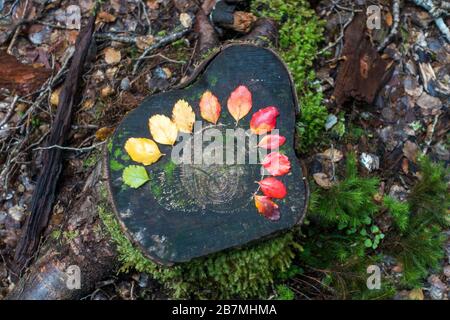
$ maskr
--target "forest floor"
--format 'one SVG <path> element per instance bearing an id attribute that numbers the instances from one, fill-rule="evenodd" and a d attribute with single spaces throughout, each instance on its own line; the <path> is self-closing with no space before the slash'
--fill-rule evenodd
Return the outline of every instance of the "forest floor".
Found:
<path id="1" fill-rule="evenodd" d="M 450 61 L 450 44 L 445 42 L 428 13 L 407 0 L 402 7 L 399 32 L 383 52 L 383 59 L 391 61 L 392 75 L 379 92 L 373 103 L 349 99 L 340 105 L 336 104 L 333 96 L 345 42 L 344 31 L 359 10 L 364 11 L 368 2 L 378 4 L 383 11 L 382 28 L 371 33 L 373 43 L 380 43 L 386 38 L 394 19 L 390 1 L 325 1 L 316 5 L 315 10 L 320 19 L 325 20 L 325 38 L 321 45 L 329 54 L 320 54 L 313 66 L 328 114 L 321 138 L 301 156 L 306 161 L 308 177 L 317 188 L 328 188 L 344 170 L 347 154 L 355 152 L 362 175 L 378 177 L 381 182 L 378 193 L 403 201 L 418 178 L 418 157 L 422 152 L 435 161 L 450 163 L 449 143 Z M 77 36 L 94 6 L 94 0 L 68 1 L 0 1 L 0 68 L 18 70 L 15 87 L 0 90 L 0 298 L 4 297 L 14 285 L 6 262 L 11 260 L 19 238 L 42 162 L 40 150 L 52 124 L 58 102 L 58 95 Z M 170 89 L 193 71 L 193 55 L 197 39 L 191 34 L 153 51 L 142 62 L 136 72 L 132 72 L 143 50 L 181 25 L 191 27 L 195 1 L 167 0 L 129 1 L 113 0 L 102 4 L 97 17 L 95 42 L 83 80 L 82 98 L 75 111 L 68 146 L 74 149 L 66 151 L 63 171 L 49 231 L 60 223 L 67 208 L 81 189 L 96 163 L 100 159 L 102 146 L 124 115 L 153 93 Z M 143 273 L 113 275 L 97 285 L 97 289 L 85 298 L 94 300 L 111 299 L 164 298 L 165 294 L 160 285 Z M 419 288 L 397 291 L 395 298 L 448 299 L 450 292 L 450 239 L 446 243 L 441 272 L 430 273 Z M 298 299 L 319 299 L 333 297 L 315 271 L 286 281 L 283 285 L 293 291 Z M 402 265 L 386 257 L 383 271 L 393 277 L 402 272 Z M 220 40 L 226 41 L 237 37 L 236 32 L 224 31 Z M 1 57 L 8 53 L 19 61 L 7 61 Z M 379 218 L 379 225 L 383 232 L 390 229 Z M 35 76 L 31 79 L 26 77 L 31 73 Z M 72 235 L 64 234 L 69 241 Z M 445 234 L 450 238 L 450 229 Z"/>

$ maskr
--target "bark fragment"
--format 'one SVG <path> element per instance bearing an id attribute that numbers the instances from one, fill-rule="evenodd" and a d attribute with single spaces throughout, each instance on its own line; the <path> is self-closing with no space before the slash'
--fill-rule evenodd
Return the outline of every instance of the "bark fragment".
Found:
<path id="1" fill-rule="evenodd" d="M 345 42 L 342 55 L 343 61 L 339 67 L 334 91 L 333 95 L 338 106 L 344 104 L 350 97 L 360 101 L 364 101 L 370 104 L 373 103 L 375 97 L 379 90 L 389 79 L 393 70 L 391 61 L 383 60 L 372 44 L 366 32 L 365 15 L 359 14 L 349 26 L 345 33 Z"/>
<path id="2" fill-rule="evenodd" d="M 47 80 L 51 73 L 51 70 L 41 67 L 37 67 L 30 65 L 20 63 L 14 56 L 10 55 L 3 51 L 0 51 L 0 88 L 5 88 L 11 91 L 16 91 L 12 93 L 20 95 L 26 95 L 36 90 L 41 87 L 43 83 Z"/>

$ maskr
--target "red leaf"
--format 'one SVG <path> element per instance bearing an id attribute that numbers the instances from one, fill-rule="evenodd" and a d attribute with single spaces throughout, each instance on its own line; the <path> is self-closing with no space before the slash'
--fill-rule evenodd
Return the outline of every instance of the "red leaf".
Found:
<path id="1" fill-rule="evenodd" d="M 279 180 L 273 177 L 268 177 L 258 182 L 258 185 L 259 183 L 261 189 L 265 196 L 273 198 L 282 199 L 287 195 L 287 191 L 285 185 Z"/>
<path id="2" fill-rule="evenodd" d="M 276 176 L 280 176 L 284 175 L 290 171 L 291 165 L 289 160 L 288 157 L 278 152 L 273 152 L 267 155 L 266 155 L 261 164 L 263 165 L 263 166 L 271 175 Z"/>
<path id="3" fill-rule="evenodd" d="M 246 116 L 252 107 L 252 95 L 246 86 L 241 85 L 234 90 L 231 94 L 227 102 L 227 106 L 230 113 L 237 122 L 242 118 Z"/>
<path id="4" fill-rule="evenodd" d="M 255 113 L 253 115 L 250 122 L 250 128 L 252 132 L 258 135 L 266 133 L 272 131 L 276 126 L 276 119 L 280 114 L 277 108 L 273 106 L 270 106 L 259 110 Z"/>
<path id="5" fill-rule="evenodd" d="M 255 201 L 255 205 L 259 213 L 270 220 L 275 221 L 280 219 L 280 213 L 278 205 L 272 201 L 270 197 L 264 196 L 255 195 L 254 197 Z"/>
<path id="6" fill-rule="evenodd" d="M 264 136 L 260 141 L 258 145 L 260 148 L 267 149 L 273 149 L 277 148 L 281 146 L 285 143 L 286 139 L 284 136 L 282 136 L 275 134 L 271 134 Z"/>

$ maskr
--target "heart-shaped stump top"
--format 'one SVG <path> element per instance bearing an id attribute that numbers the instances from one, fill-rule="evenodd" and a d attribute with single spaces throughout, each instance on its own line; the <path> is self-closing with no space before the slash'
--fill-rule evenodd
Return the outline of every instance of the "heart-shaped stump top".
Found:
<path id="1" fill-rule="evenodd" d="M 109 190 L 114 209 L 126 235 L 149 258 L 159 263 L 167 265 L 185 261 L 264 238 L 290 228 L 299 223 L 305 214 L 308 190 L 301 167 L 294 150 L 295 123 L 298 109 L 296 94 L 289 72 L 277 54 L 270 50 L 248 44 L 233 44 L 220 50 L 198 68 L 193 79 L 183 87 L 149 97 L 138 107 L 127 115 L 117 128 L 108 146 L 107 163 Z M 196 124 L 193 133 L 179 137 L 175 146 L 157 145 L 164 155 L 157 162 L 145 167 L 150 179 L 147 183 L 136 189 L 128 187 L 124 182 L 122 176 L 125 167 L 139 164 L 130 159 L 123 146 L 130 137 L 152 138 L 147 121 L 151 116 L 159 114 L 171 117 L 172 106 L 181 99 L 187 101 L 193 108 L 197 121 L 202 120 L 198 104 L 204 92 L 209 90 L 217 97 L 222 107 L 218 124 L 203 121 L 200 125 Z M 261 163 L 263 151 L 251 144 L 250 121 L 254 113 L 268 106 L 277 106 L 279 113 L 276 124 L 279 134 L 286 138 L 286 142 L 279 148 L 279 152 L 289 158 L 291 165 L 290 173 L 276 178 L 286 186 L 287 194 L 283 199 L 273 199 L 279 209 L 280 219 L 273 221 L 260 214 L 255 206 L 254 194 L 262 194 L 257 182 L 265 178 Z M 227 101 L 231 93 L 240 85 L 247 87 L 252 95 L 252 110 L 237 123 L 227 109 Z M 232 140 L 236 142 L 235 129 L 242 129 L 246 143 L 238 147 L 236 143 L 232 152 L 226 143 Z M 191 154 L 191 163 L 179 163 L 172 157 L 175 151 L 182 155 Z M 217 161 L 217 144 L 214 152 L 209 148 L 212 142 L 221 143 L 223 164 Z M 244 163 L 237 161 L 241 156 L 245 157 Z M 184 142 L 184 149 L 177 148 Z"/>

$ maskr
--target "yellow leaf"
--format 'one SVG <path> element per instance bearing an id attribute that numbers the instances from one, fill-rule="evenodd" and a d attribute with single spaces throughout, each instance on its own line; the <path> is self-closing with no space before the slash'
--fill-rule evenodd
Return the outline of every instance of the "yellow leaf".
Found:
<path id="1" fill-rule="evenodd" d="M 55 90 L 52 93 L 50 98 L 50 102 L 52 106 L 58 106 L 59 102 L 59 98 L 62 87 L 63 86 L 59 87 Z"/>
<path id="2" fill-rule="evenodd" d="M 157 145 L 153 140 L 145 138 L 129 138 L 125 144 L 125 149 L 133 161 L 139 162 L 145 165 L 149 165 L 157 161 L 162 155 Z"/>
<path id="3" fill-rule="evenodd" d="M 177 127 L 174 122 L 170 121 L 172 120 L 166 116 L 162 115 L 153 115 L 149 120 L 149 127 L 151 134 L 156 142 L 161 144 L 172 145 L 175 143 L 177 137 L 178 131 Z"/>
<path id="4" fill-rule="evenodd" d="M 408 297 L 411 300 L 424 300 L 424 296 L 423 292 L 421 288 L 418 288 L 411 290 Z"/>
<path id="5" fill-rule="evenodd" d="M 188 133 L 192 132 L 195 119 L 195 114 L 192 108 L 189 103 L 184 100 L 178 100 L 174 106 L 172 113 L 172 120 L 180 132 Z"/>

